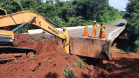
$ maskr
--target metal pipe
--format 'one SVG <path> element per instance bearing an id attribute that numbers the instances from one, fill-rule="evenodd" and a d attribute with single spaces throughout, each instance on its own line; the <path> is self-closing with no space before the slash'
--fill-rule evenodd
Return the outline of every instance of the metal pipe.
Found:
<path id="1" fill-rule="evenodd" d="M 52 22 L 47 19 L 45 20 L 52 24 L 60 28 L 65 29 L 59 25 L 57 25 L 57 24 Z"/>
<path id="2" fill-rule="evenodd" d="M 33 17 L 32 19 L 27 22 L 25 22 L 17 27 L 11 30 L 12 31 L 14 32 L 21 28 L 31 21 L 37 17 Z"/>

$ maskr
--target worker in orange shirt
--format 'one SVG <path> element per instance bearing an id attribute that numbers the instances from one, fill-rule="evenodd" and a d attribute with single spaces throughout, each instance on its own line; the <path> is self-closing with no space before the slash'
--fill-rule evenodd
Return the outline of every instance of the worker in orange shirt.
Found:
<path id="1" fill-rule="evenodd" d="M 104 29 L 106 28 L 104 24 L 103 26 L 103 23 L 101 23 L 100 32 L 100 38 L 104 38 L 105 36 Z"/>
<path id="2" fill-rule="evenodd" d="M 92 34 L 91 37 L 95 36 L 93 37 L 97 36 L 96 35 L 98 24 L 97 25 L 96 21 L 94 21 Z"/>

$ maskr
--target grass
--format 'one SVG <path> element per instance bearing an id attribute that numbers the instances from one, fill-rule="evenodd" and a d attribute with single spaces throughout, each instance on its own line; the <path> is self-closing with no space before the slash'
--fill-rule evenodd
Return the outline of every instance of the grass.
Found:
<path id="1" fill-rule="evenodd" d="M 105 22 L 103 23 L 106 25 L 113 23 L 120 20 L 121 19 L 123 18 L 121 17 L 117 19 L 111 21 Z"/>
<path id="2" fill-rule="evenodd" d="M 126 19 L 125 23 L 126 25 L 128 21 Z"/>
<path id="3" fill-rule="evenodd" d="M 19 33 L 23 33 L 27 32 L 27 29 L 23 28 L 21 28 L 20 30 L 19 28 Z M 15 32 L 18 33 L 18 30 Z"/>
<path id="4" fill-rule="evenodd" d="M 107 25 L 118 21 L 123 18 L 121 17 L 114 20 L 105 22 L 104 23 L 103 21 L 104 25 Z M 86 24 L 87 25 L 91 25 L 95 22 L 92 21 Z M 100 22 L 96 21 L 98 22 L 96 23 L 100 25 Z"/>
<path id="5" fill-rule="evenodd" d="M 85 63 L 86 65 L 86 63 L 81 60 L 79 60 L 79 59 L 75 61 L 75 64 L 76 66 L 82 68 L 80 69 L 84 68 L 86 69 Z"/>
<path id="6" fill-rule="evenodd" d="M 126 53 L 124 50 L 120 49 L 120 50 L 122 53 Z"/>
<path id="7" fill-rule="evenodd" d="M 66 78 L 77 78 L 77 77 L 74 71 L 76 70 L 74 69 L 73 68 L 69 70 L 65 68 L 64 68 L 62 73 L 65 77 Z"/>

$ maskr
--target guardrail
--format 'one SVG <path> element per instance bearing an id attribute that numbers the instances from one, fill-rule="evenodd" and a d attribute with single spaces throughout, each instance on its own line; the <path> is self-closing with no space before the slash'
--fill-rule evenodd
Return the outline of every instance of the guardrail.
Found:
<path id="1" fill-rule="evenodd" d="M 118 37 L 121 32 L 126 28 L 126 25 L 123 26 L 114 31 L 108 34 L 110 35 L 108 36 L 107 40 L 111 40 L 112 43 L 114 41 L 116 37 Z"/>

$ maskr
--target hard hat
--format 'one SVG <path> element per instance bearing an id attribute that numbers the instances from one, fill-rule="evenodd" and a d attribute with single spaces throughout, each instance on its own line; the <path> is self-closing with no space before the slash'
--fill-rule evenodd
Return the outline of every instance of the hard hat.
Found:
<path id="1" fill-rule="evenodd" d="M 96 22 L 95 20 L 94 22 Z"/>

